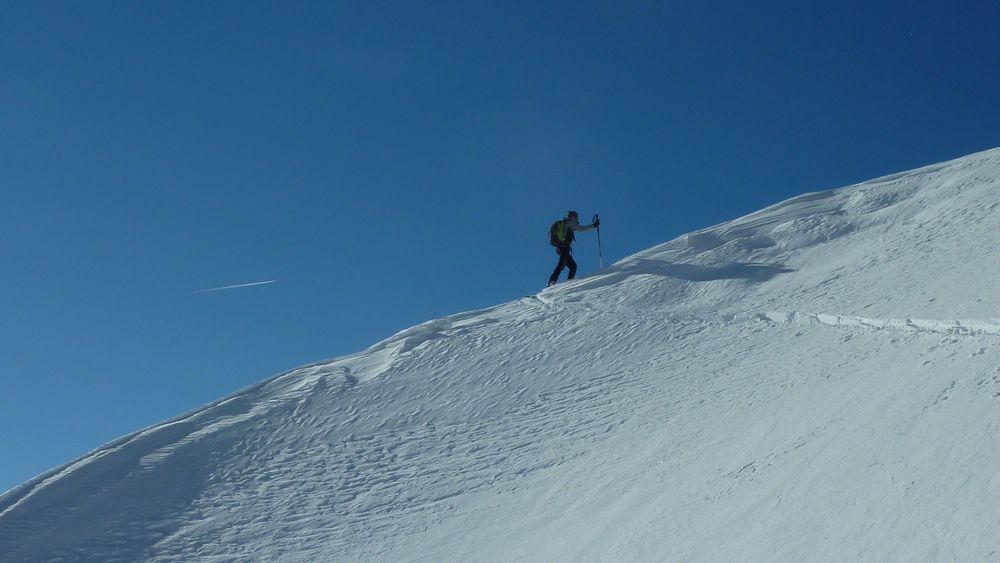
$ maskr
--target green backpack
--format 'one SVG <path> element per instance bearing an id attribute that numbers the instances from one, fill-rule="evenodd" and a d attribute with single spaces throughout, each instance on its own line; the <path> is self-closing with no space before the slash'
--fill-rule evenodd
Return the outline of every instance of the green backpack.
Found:
<path id="1" fill-rule="evenodd" d="M 567 236 L 566 219 L 561 219 L 554 222 L 549 229 L 549 241 L 551 245 L 556 247 L 569 245 L 569 241 Z"/>

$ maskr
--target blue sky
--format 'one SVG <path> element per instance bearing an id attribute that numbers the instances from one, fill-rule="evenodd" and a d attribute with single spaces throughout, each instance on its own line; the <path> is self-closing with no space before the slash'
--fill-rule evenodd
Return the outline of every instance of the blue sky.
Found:
<path id="1" fill-rule="evenodd" d="M 568 209 L 601 214 L 605 263 L 804 192 L 837 187 L 1000 145 L 999 8 L 995 3 L 745 2 L 230 2 L 0 2 L 0 257 L 4 266 L 0 296 L 0 452 L 0 491 L 120 436 L 189 410 L 284 370 L 357 351 L 418 322 L 521 297 L 542 288 L 556 260 L 545 230 Z M 582 274 L 597 269 L 596 239 L 588 232 L 576 244 Z M 206 293 L 197 290 L 268 280 L 277 283 Z"/>

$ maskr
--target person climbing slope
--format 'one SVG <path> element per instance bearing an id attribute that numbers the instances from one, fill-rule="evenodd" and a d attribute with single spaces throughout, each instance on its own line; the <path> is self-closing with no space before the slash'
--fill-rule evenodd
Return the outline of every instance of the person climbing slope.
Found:
<path id="1" fill-rule="evenodd" d="M 575 232 L 585 232 L 600 226 L 600 220 L 596 215 L 591 225 L 583 226 L 579 225 L 579 216 L 577 212 L 570 210 L 566 218 L 558 220 L 551 225 L 549 233 L 550 243 L 555 247 L 559 257 L 559 261 L 548 282 L 548 286 L 554 285 L 565 266 L 569 268 L 568 280 L 574 279 L 577 268 L 577 264 L 572 256 L 572 244 L 575 239 Z"/>

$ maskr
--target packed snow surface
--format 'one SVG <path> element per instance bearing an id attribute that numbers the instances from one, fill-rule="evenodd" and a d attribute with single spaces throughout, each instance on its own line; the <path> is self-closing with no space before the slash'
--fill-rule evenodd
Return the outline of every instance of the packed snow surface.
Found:
<path id="1" fill-rule="evenodd" d="M 802 195 L 758 212 L 648 249 L 594 274 L 503 305 L 418 324 L 358 354 L 290 371 L 193 412 L 118 440 L 0 496 L 0 561 L 798 561 L 831 560 L 892 561 L 1000 561 L 1000 197 L 1000 149 L 844 188 Z"/>

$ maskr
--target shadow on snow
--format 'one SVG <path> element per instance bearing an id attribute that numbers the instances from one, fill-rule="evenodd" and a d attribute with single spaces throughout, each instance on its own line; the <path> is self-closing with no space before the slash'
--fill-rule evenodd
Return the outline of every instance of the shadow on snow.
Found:
<path id="1" fill-rule="evenodd" d="M 781 274 L 795 272 L 783 264 L 772 264 L 752 262 L 733 262 L 712 266 L 666 262 L 654 259 L 640 259 L 625 264 L 621 264 L 607 270 L 598 272 L 581 280 L 572 286 L 574 290 L 588 290 L 615 284 L 635 275 L 654 275 L 691 282 L 705 282 L 723 280 L 745 280 L 755 283 L 767 282 Z"/>

